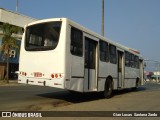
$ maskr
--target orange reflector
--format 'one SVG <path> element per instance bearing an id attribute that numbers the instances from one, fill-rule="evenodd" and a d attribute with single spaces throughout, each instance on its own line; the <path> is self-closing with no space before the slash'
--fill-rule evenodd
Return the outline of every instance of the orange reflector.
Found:
<path id="1" fill-rule="evenodd" d="M 58 74 L 55 74 L 55 77 L 58 78 Z"/>
<path id="2" fill-rule="evenodd" d="M 27 76 L 27 73 L 25 72 L 20 72 L 21 75 L 26 76 Z"/>

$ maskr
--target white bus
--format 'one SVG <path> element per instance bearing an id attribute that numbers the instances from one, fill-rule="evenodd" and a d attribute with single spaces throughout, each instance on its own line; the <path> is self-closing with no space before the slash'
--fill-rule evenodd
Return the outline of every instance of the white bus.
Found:
<path id="1" fill-rule="evenodd" d="M 138 52 L 134 50 L 114 42 L 101 36 L 70 20 L 66 18 L 54 18 L 52 19 L 47 19 L 34 22 L 29 24 L 25 26 L 21 47 L 20 57 L 19 72 L 18 82 L 26 84 L 42 86 L 47 86 L 64 89 L 71 91 L 83 92 L 87 92 L 98 91 L 96 92 L 104 91 L 104 96 L 108 99 L 111 95 L 113 90 L 128 88 L 136 88 L 143 84 L 143 59 Z"/>

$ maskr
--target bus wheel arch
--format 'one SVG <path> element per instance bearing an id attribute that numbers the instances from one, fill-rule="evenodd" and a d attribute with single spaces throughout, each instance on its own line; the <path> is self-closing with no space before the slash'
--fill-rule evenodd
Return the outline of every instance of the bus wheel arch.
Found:
<path id="1" fill-rule="evenodd" d="M 138 77 L 137 76 L 136 83 L 136 88 L 138 88 L 140 82 L 140 78 Z"/>
<path id="2" fill-rule="evenodd" d="M 104 97 L 108 99 L 112 97 L 113 87 L 113 78 L 110 76 L 109 75 L 106 79 L 104 86 Z"/>
<path id="3" fill-rule="evenodd" d="M 133 91 L 134 89 L 134 91 L 138 89 L 140 80 L 138 76 L 136 79 L 135 87 L 132 88 Z"/>

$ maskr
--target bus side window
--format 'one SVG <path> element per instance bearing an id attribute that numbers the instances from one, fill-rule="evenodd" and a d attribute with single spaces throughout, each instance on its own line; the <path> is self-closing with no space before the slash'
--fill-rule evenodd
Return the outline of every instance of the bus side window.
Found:
<path id="1" fill-rule="evenodd" d="M 116 64 L 117 62 L 117 56 L 116 51 L 116 47 L 112 45 L 109 46 L 110 59 L 110 63 Z"/>
<path id="2" fill-rule="evenodd" d="M 130 60 L 130 67 L 135 68 L 135 59 L 133 54 L 131 54 L 130 57 L 131 57 Z"/>
<path id="3" fill-rule="evenodd" d="M 130 67 L 130 53 L 126 51 L 125 54 L 125 66 Z"/>
<path id="4" fill-rule="evenodd" d="M 139 57 L 137 56 L 135 56 L 135 68 L 139 69 L 140 65 L 139 67 Z"/>
<path id="5" fill-rule="evenodd" d="M 70 50 L 72 54 L 78 56 L 82 57 L 83 53 L 83 35 L 82 31 L 81 31 L 77 29 L 72 27 L 71 30 L 71 46 Z"/>
<path id="6" fill-rule="evenodd" d="M 99 50 L 100 48 L 100 60 L 104 62 L 109 62 L 109 56 L 108 47 L 108 43 L 101 40 L 100 41 L 99 46 L 100 46 Z"/>

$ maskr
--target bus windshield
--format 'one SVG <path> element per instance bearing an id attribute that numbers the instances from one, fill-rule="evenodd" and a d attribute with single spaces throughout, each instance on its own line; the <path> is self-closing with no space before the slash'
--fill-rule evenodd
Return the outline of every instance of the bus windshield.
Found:
<path id="1" fill-rule="evenodd" d="M 61 26 L 62 22 L 58 21 L 60 22 L 50 22 L 38 24 L 30 26 L 29 25 L 26 29 L 25 45 L 25 49 L 28 51 L 40 51 L 51 50 L 55 49 L 58 44 L 60 34 Z"/>

